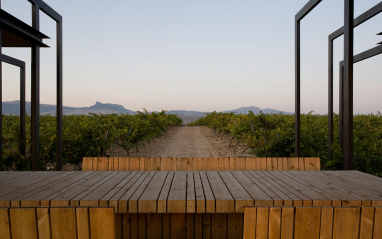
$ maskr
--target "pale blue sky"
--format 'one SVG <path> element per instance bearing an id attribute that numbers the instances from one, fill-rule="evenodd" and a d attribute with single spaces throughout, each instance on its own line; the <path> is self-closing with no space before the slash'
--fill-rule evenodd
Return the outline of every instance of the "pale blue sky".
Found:
<path id="1" fill-rule="evenodd" d="M 191 1 L 171 0 L 117 0 L 101 1 L 45 0 L 64 17 L 64 106 L 88 106 L 97 102 L 121 104 L 130 110 L 176 110 L 220 111 L 246 106 L 255 106 L 294 112 L 294 15 L 309 1 L 299 0 L 252 1 L 246 0 L 195 0 Z M 302 111 L 306 113 L 313 110 L 321 114 L 327 113 L 327 36 L 343 24 L 343 0 L 324 0 L 302 23 Z M 354 113 L 366 113 L 382 111 L 382 66 L 382 55 L 355 65 L 354 76 Z M 41 103 L 55 104 L 55 23 L 42 13 L 41 31 L 53 38 L 45 42 L 52 48 L 41 50 Z M 382 40 L 382 36 L 376 36 L 381 30 L 382 14 L 355 29 L 355 54 L 370 49 Z M 3 64 L 3 101 L 15 100 L 19 98 L 18 68 Z M 30 24 L 31 20 L 30 3 L 26 0 L 2 0 L 2 8 Z M 335 40 L 335 99 L 338 98 L 338 63 L 343 57 L 343 37 Z M 30 49 L 7 49 L 3 48 L 4 53 L 26 61 L 30 66 Z M 379 0 L 355 0 L 355 17 L 380 2 Z M 30 100 L 30 68 L 27 74 L 27 100 Z M 334 109 L 338 110 L 338 99 Z"/>

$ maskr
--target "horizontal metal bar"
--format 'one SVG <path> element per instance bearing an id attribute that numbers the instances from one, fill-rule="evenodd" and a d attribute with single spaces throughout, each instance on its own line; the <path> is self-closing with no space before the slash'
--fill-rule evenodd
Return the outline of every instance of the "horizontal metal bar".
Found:
<path id="1" fill-rule="evenodd" d="M 27 0 L 33 4 L 35 4 L 39 5 L 41 11 L 42 11 L 47 14 L 47 15 L 53 19 L 58 22 L 61 22 L 62 20 L 62 16 L 47 4 L 44 1 L 40 0 Z"/>
<path id="2" fill-rule="evenodd" d="M 353 57 L 353 63 L 357 63 L 359 62 L 375 56 L 382 54 L 382 45 L 381 45 L 368 50 L 358 54 Z M 341 61 L 340 64 L 340 66 L 343 66 L 344 62 L 345 61 Z"/>
<path id="3" fill-rule="evenodd" d="M 302 19 L 319 4 L 322 0 L 311 0 L 296 14 L 295 19 L 296 21 L 300 21 Z"/>
<path id="4" fill-rule="evenodd" d="M 20 67 L 25 69 L 25 62 L 22 61 L 6 55 L 2 54 L 0 56 L 1 61 L 4 62 L 5 62 L 12 65 Z"/>
<path id="5" fill-rule="evenodd" d="M 382 2 L 379 3 L 373 7 L 356 18 L 354 20 L 354 28 L 358 26 L 372 18 L 378 14 L 382 12 Z M 341 27 L 329 35 L 329 39 L 332 40 L 333 40 L 343 35 L 344 33 L 344 27 Z"/>

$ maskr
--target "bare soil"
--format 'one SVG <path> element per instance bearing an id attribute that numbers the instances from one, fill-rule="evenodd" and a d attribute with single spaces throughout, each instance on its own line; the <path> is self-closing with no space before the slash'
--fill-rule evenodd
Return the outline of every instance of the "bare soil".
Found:
<path id="1" fill-rule="evenodd" d="M 244 143 L 238 142 L 236 138 L 233 138 L 229 135 L 219 133 L 207 127 L 201 126 L 174 126 L 168 128 L 168 132 L 163 134 L 162 136 L 154 139 L 135 149 L 133 149 L 128 153 L 121 148 L 117 148 L 111 155 L 113 157 L 237 157 L 246 156 L 250 150 Z"/>

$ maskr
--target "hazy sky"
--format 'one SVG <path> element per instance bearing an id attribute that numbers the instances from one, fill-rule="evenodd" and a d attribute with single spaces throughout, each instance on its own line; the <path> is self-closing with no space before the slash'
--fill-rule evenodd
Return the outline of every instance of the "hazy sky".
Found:
<path id="1" fill-rule="evenodd" d="M 173 0 L 75 0 L 46 0 L 46 2 L 64 17 L 64 106 L 89 106 L 97 102 L 121 104 L 129 110 L 173 110 L 177 109 L 205 111 L 229 110 L 244 106 L 255 106 L 294 112 L 294 16 L 309 0 L 276 0 L 270 1 L 248 0 L 195 0 L 191 1 Z M 302 47 L 302 112 L 327 113 L 327 75 L 328 35 L 343 25 L 343 0 L 324 0 L 302 23 Z M 354 113 L 382 112 L 382 55 L 354 65 Z M 41 50 L 41 103 L 55 104 L 55 22 L 41 13 L 41 31 L 53 39 L 45 41 L 51 48 Z M 382 40 L 382 36 L 376 36 L 381 30 L 382 15 L 378 15 L 368 22 L 355 29 L 355 54 L 370 49 Z M 15 67 L 3 63 L 3 101 L 19 99 L 19 70 Z M 2 0 L 2 8 L 31 25 L 31 4 L 26 0 Z M 3 53 L 27 62 L 27 100 L 30 101 L 30 49 L 3 49 Z M 338 62 L 343 59 L 343 37 L 335 40 L 335 110 L 338 111 Z M 359 15 L 381 1 L 378 0 L 355 0 L 355 16 Z"/>

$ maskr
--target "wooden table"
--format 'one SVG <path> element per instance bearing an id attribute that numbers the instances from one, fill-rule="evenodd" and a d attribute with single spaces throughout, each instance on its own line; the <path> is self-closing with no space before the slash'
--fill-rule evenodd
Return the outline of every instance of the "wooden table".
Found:
<path id="1" fill-rule="evenodd" d="M 113 206 L 116 213 L 244 213 L 244 206 L 382 206 L 382 178 L 355 171 L 210 171 L 178 172 L 156 171 L 140 171 L 126 172 L 118 171 L 96 172 L 0 172 L 0 207 L 34 207 L 89 206 L 93 207 L 102 206 Z"/>

